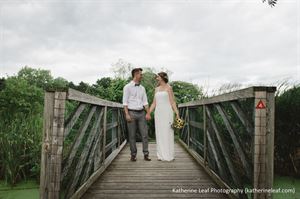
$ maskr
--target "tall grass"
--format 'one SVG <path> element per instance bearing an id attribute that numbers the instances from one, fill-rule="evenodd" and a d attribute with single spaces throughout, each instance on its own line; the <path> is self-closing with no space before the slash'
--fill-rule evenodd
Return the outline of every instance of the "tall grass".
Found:
<path id="1" fill-rule="evenodd" d="M 35 178 L 39 177 L 41 140 L 42 132 L 42 119 L 43 97 L 43 93 L 41 89 L 29 84 L 24 80 L 16 78 L 7 78 L 4 88 L 0 92 L 0 178 L 5 180 L 9 185 L 14 185 L 21 180 L 31 178 Z"/>
<path id="2" fill-rule="evenodd" d="M 299 156 L 296 152 L 300 150 L 300 85 L 295 85 L 284 90 L 276 95 L 275 102 L 275 165 L 275 171 L 279 174 L 287 175 L 296 176 L 300 177 L 300 165 Z"/>
<path id="3" fill-rule="evenodd" d="M 37 177 L 39 172 L 40 164 L 40 149 L 41 147 L 40 142 L 41 138 L 42 118 L 40 115 L 33 115 L 25 116 L 21 114 L 16 117 L 8 124 L 1 120 L 0 125 L 1 126 L 6 128 L 0 130 L 0 153 L 2 170 L 2 174 L 6 182 L 14 186 L 19 180 L 28 178 Z"/>

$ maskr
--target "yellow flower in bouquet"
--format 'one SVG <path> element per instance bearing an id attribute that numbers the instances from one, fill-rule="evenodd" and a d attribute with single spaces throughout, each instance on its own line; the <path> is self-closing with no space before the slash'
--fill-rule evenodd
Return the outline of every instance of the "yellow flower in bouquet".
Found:
<path id="1" fill-rule="evenodd" d="M 182 129 L 183 128 L 185 123 L 183 119 L 179 118 L 176 118 L 173 123 L 172 126 L 172 128 L 178 129 Z"/>

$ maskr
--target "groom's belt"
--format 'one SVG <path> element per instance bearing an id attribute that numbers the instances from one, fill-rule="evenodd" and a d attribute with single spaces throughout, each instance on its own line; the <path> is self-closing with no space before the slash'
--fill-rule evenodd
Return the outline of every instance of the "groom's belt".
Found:
<path id="1" fill-rule="evenodd" d="M 143 109 L 139 110 L 129 109 L 128 110 L 128 111 L 139 112 L 143 112 L 145 110 Z"/>

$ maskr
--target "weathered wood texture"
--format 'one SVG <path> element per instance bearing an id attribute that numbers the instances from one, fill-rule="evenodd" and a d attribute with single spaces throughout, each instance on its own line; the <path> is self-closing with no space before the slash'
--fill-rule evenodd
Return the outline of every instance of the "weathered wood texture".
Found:
<path id="1" fill-rule="evenodd" d="M 198 106 L 200 105 L 218 103 L 223 102 L 236 100 L 240 99 L 251 98 L 255 96 L 254 92 L 257 91 L 267 91 L 273 93 L 276 91 L 276 87 L 250 87 L 248 88 L 247 88 L 220 95 L 195 101 L 184 103 L 177 105 L 180 107 Z"/>
<path id="2" fill-rule="evenodd" d="M 126 127 L 123 114 L 123 108 L 121 104 L 100 99 L 96 97 L 71 89 L 67 92 L 49 91 L 45 93 L 44 120 L 43 140 L 41 158 L 40 194 L 40 198 L 45 199 L 72 198 L 80 198 L 81 196 L 101 174 L 118 154 L 126 143 L 125 137 Z M 68 119 L 64 120 L 65 112 L 65 106 L 66 100 L 71 100 L 79 102 L 77 107 L 69 114 Z M 78 127 L 73 129 L 74 125 Z M 70 134 L 68 139 L 65 138 Z"/>
<path id="3" fill-rule="evenodd" d="M 52 122 L 53 114 L 54 108 L 53 110 L 54 102 L 54 92 L 48 92 L 45 94 L 44 107 L 44 111 L 43 132 L 43 140 L 41 154 L 41 163 L 40 184 L 40 198 L 48 198 L 49 177 L 48 176 L 48 167 L 51 161 L 49 153 L 50 149 L 50 134 L 52 134 Z"/>
<path id="4" fill-rule="evenodd" d="M 141 151 L 142 147 L 141 143 L 137 143 L 138 153 L 136 162 L 132 162 L 129 160 L 130 156 L 129 144 L 125 147 L 97 181 L 89 188 L 83 196 L 82 199 L 105 198 L 227 198 L 228 195 L 212 193 L 176 193 L 175 191 L 180 188 L 187 189 L 193 189 L 218 188 L 218 187 L 195 160 L 177 143 L 175 143 L 175 161 L 167 162 L 158 161 L 156 157 L 156 143 L 150 143 L 149 145 L 150 157 L 152 158 L 152 162 L 144 161 L 142 152 Z"/>
<path id="5" fill-rule="evenodd" d="M 253 178 L 254 188 L 260 189 L 265 188 L 273 188 L 273 183 L 274 151 L 274 118 L 275 114 L 274 93 L 269 93 L 265 91 L 255 91 L 255 104 L 254 102 L 255 109 L 255 122 L 254 127 L 255 131 L 254 144 L 254 174 Z M 272 194 L 266 193 L 260 193 L 254 194 L 254 199 L 259 198 L 272 198 Z M 255 107 L 260 103 L 258 102 L 262 102 L 266 107 L 259 109 Z"/>
<path id="6" fill-rule="evenodd" d="M 199 101 L 191 102 L 179 105 L 180 116 L 185 119 L 186 124 L 179 134 L 179 144 L 175 145 L 176 160 L 172 162 L 162 162 L 156 160 L 156 144 L 149 145 L 152 158 L 151 162 L 144 161 L 141 152 L 138 156 L 138 162 L 129 162 L 129 145 L 122 151 L 126 143 L 125 136 L 127 128 L 121 104 L 104 100 L 70 89 L 66 92 L 46 92 L 45 97 L 43 138 L 41 159 L 40 198 L 55 199 L 62 195 L 66 198 L 79 198 L 84 194 L 83 198 L 165 198 L 182 198 L 186 197 L 195 198 L 211 198 L 234 197 L 245 198 L 245 195 L 225 195 L 206 193 L 175 193 L 179 188 L 188 189 L 201 189 L 214 187 L 243 189 L 244 185 L 241 181 L 241 177 L 250 179 L 253 188 L 271 188 L 273 184 L 274 128 L 274 87 L 253 87 Z M 237 126 L 237 120 L 245 130 L 244 136 L 253 138 L 248 148 L 253 148 L 249 156 L 249 150 L 245 151 Z M 254 102 L 253 119 L 249 118 L 249 113 L 244 111 L 238 100 L 251 98 Z M 76 133 L 64 160 L 64 166 L 62 168 L 63 142 L 70 133 Z M 80 102 L 65 122 L 65 100 L 74 100 Z M 271 198 L 272 195 L 264 194 L 253 194 L 253 198 Z M 78 120 L 80 121 L 79 127 L 76 131 L 72 130 Z M 256 107 L 261 100 L 265 108 Z M 67 184 L 66 190 L 61 190 L 65 180 Z M 79 119 L 82 112 L 86 112 L 84 118 Z M 197 108 L 201 107 L 202 112 L 197 112 Z M 235 114 L 237 119 L 233 120 L 232 114 Z"/>
<path id="7" fill-rule="evenodd" d="M 122 104 L 110 101 L 98 98 L 97 97 L 86 94 L 70 88 L 69 87 L 68 92 L 67 99 L 72 100 L 73 100 L 90 104 L 113 107 L 123 108 L 123 106 Z"/>
<path id="8" fill-rule="evenodd" d="M 203 167 L 212 178 L 222 187 L 227 188 L 231 187 L 244 189 L 244 185 L 251 184 L 251 188 L 272 188 L 273 184 L 274 156 L 274 111 L 275 113 L 274 93 L 277 87 L 252 87 L 201 100 L 180 104 L 179 109 L 181 117 L 185 119 L 186 124 L 179 134 L 180 142 L 187 150 Z M 251 196 L 255 198 L 271 198 L 273 195 L 265 193 L 255 193 Z M 196 128 L 200 135 L 204 130 L 203 139 L 197 140 L 194 135 L 197 134 Z M 231 197 L 246 198 L 245 194 L 233 195 Z M 200 108 L 203 110 L 203 113 L 192 111 Z M 248 106 L 248 108 L 242 107 L 241 101 Z M 263 106 L 257 107 L 261 100 Z M 249 109 L 253 111 L 249 116 Z M 249 104 L 254 104 L 254 107 L 250 107 Z M 191 127 L 194 128 L 191 134 Z M 204 152 L 203 154 L 196 149 Z"/>
<path id="9" fill-rule="evenodd" d="M 71 199 L 78 199 L 82 197 L 82 196 L 93 184 L 102 174 L 112 162 L 123 148 L 126 144 L 126 139 L 119 147 L 118 149 L 113 151 L 105 160 L 102 164 L 102 166 L 97 169 L 89 178 L 87 181 L 86 180 L 82 186 L 72 195 Z"/>
<path id="10" fill-rule="evenodd" d="M 45 198 L 58 199 L 60 191 L 61 172 L 62 154 L 63 143 L 64 129 L 64 116 L 65 106 L 66 92 L 47 92 L 45 96 L 44 118 L 43 135 L 42 151 L 41 164 L 40 187 L 40 198 Z"/>

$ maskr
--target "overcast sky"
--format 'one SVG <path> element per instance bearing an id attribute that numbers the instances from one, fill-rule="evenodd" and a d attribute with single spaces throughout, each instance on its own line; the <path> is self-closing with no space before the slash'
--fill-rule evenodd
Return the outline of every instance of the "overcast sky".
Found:
<path id="1" fill-rule="evenodd" d="M 131 63 L 135 66 L 159 68 L 163 67 L 172 71 L 171 80 L 182 80 L 198 84 L 212 89 L 229 82 L 244 84 L 270 84 L 275 82 L 279 79 L 289 79 L 293 81 L 298 81 L 300 76 L 299 58 L 300 54 L 300 27 L 300 3 L 296 0 L 278 0 L 278 4 L 273 8 L 259 0 L 177 0 L 161 1 L 157 0 L 141 1 L 118 0 L 114 1 L 90 0 L 75 0 L 71 1 L 47 0 L 42 1 L 26 0 L 21 1 L 11 0 L 0 0 L 0 77 L 14 75 L 25 65 L 35 68 L 49 69 L 55 77 L 59 76 L 76 83 L 83 81 L 93 84 L 97 79 L 106 76 L 113 76 L 111 65 L 121 59 Z"/>

